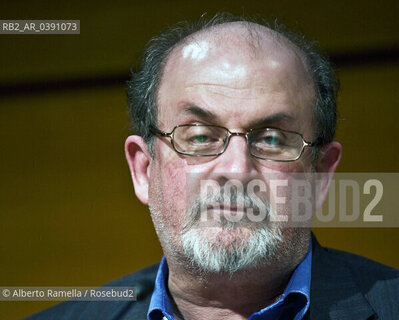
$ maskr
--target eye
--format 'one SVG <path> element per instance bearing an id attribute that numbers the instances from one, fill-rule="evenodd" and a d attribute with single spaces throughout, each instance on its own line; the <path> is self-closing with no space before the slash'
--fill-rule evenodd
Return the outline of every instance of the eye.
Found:
<path id="1" fill-rule="evenodd" d="M 253 132 L 253 136 L 251 138 L 251 143 L 255 148 L 262 149 L 268 149 L 269 151 L 274 150 L 278 150 L 282 149 L 286 147 L 288 142 L 287 137 L 285 133 L 279 130 L 274 130 L 266 129 L 267 130 L 260 129 L 262 130 L 257 130 Z"/>
<path id="2" fill-rule="evenodd" d="M 181 132 L 182 133 L 184 138 L 183 139 L 188 143 L 194 145 L 204 145 L 208 144 L 213 143 L 219 139 L 218 134 L 212 127 L 208 126 L 188 126 L 183 128 Z"/>
<path id="3" fill-rule="evenodd" d="M 263 137 L 261 142 L 271 146 L 278 146 L 283 145 L 283 140 L 275 134 L 268 134 L 268 135 Z"/>
<path id="4" fill-rule="evenodd" d="M 210 139 L 209 137 L 203 134 L 196 134 L 198 135 L 192 136 L 190 140 L 196 143 L 204 143 L 209 141 Z"/>

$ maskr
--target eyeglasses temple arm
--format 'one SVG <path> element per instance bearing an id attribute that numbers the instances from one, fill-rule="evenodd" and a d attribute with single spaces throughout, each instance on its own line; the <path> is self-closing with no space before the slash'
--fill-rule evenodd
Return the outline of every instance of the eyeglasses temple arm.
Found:
<path id="1" fill-rule="evenodd" d="M 304 141 L 305 146 L 310 147 L 314 147 L 315 145 L 315 143 L 314 142 L 310 142 Z"/>
<path id="2" fill-rule="evenodd" d="M 155 127 L 151 125 L 150 127 L 150 131 L 154 134 L 158 134 L 165 137 L 170 137 L 171 135 L 171 133 L 167 133 L 163 131 L 162 131 Z"/>

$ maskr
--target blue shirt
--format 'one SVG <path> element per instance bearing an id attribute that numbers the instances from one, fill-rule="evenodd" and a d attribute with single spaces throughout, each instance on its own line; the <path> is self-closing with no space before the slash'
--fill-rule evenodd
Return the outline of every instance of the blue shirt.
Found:
<path id="1" fill-rule="evenodd" d="M 252 314 L 248 320 L 265 320 L 278 319 L 301 320 L 309 308 L 310 302 L 311 263 L 312 257 L 312 245 L 310 241 L 308 252 L 302 261 L 293 272 L 289 281 L 284 291 L 279 300 L 259 311 Z M 164 316 L 169 320 L 174 320 L 173 313 L 173 309 L 167 293 L 168 267 L 165 257 L 163 257 L 159 267 L 151 300 L 147 316 L 148 320 L 162 320 Z"/>

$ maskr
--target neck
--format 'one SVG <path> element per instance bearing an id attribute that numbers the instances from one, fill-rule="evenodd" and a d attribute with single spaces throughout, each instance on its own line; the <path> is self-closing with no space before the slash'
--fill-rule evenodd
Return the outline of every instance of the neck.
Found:
<path id="1" fill-rule="evenodd" d="M 189 274 L 185 273 L 180 270 L 170 270 L 168 282 L 169 291 L 176 307 L 176 314 L 185 319 L 247 319 L 253 313 L 260 310 L 276 301 L 283 292 L 288 282 L 294 268 L 284 268 L 284 271 L 269 266 L 268 268 L 239 271 L 233 274 L 209 274 L 203 275 L 199 278 Z"/>
<path id="2" fill-rule="evenodd" d="M 254 268 L 238 271 L 234 273 L 217 273 L 195 272 L 191 269 L 187 269 L 180 263 L 176 263 L 172 257 L 167 257 L 169 269 L 168 287 L 176 317 L 182 319 L 247 319 L 252 314 L 266 307 L 279 299 L 285 288 L 294 270 L 306 253 L 308 246 L 302 246 L 303 250 L 298 250 L 293 254 L 286 257 L 279 257 L 275 262 L 259 268 Z"/>

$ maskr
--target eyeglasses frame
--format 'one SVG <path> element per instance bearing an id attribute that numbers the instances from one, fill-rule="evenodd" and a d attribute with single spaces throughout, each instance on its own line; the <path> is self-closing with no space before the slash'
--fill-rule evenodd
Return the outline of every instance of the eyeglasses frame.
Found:
<path id="1" fill-rule="evenodd" d="M 193 124 L 187 124 L 177 125 L 173 128 L 171 132 L 165 132 L 159 129 L 154 126 L 150 125 L 150 130 L 154 135 L 158 134 L 163 137 L 171 138 L 171 144 L 175 152 L 179 154 L 191 156 L 196 157 L 215 157 L 220 155 L 224 153 L 228 146 L 231 136 L 240 136 L 245 137 L 250 155 L 256 158 L 269 161 L 280 162 L 290 162 L 298 160 L 302 155 L 304 151 L 305 147 L 314 147 L 316 142 L 310 142 L 305 140 L 302 134 L 294 131 L 284 130 L 276 128 L 270 127 L 266 127 L 252 128 L 245 132 L 232 132 L 227 128 L 222 126 L 216 125 L 211 125 L 195 123 Z M 278 160 L 265 158 L 252 154 L 251 149 L 249 143 L 248 136 L 251 132 L 261 129 L 278 130 L 283 132 L 292 133 L 300 136 L 303 142 L 301 150 L 299 154 L 296 158 L 292 159 L 286 159 Z M 192 127 L 195 126 L 199 126 L 214 127 L 226 130 L 228 134 L 223 145 L 223 149 L 219 152 L 215 154 L 207 155 L 199 155 L 181 151 L 177 150 L 174 141 L 174 137 L 173 135 L 175 130 L 180 127 Z"/>

